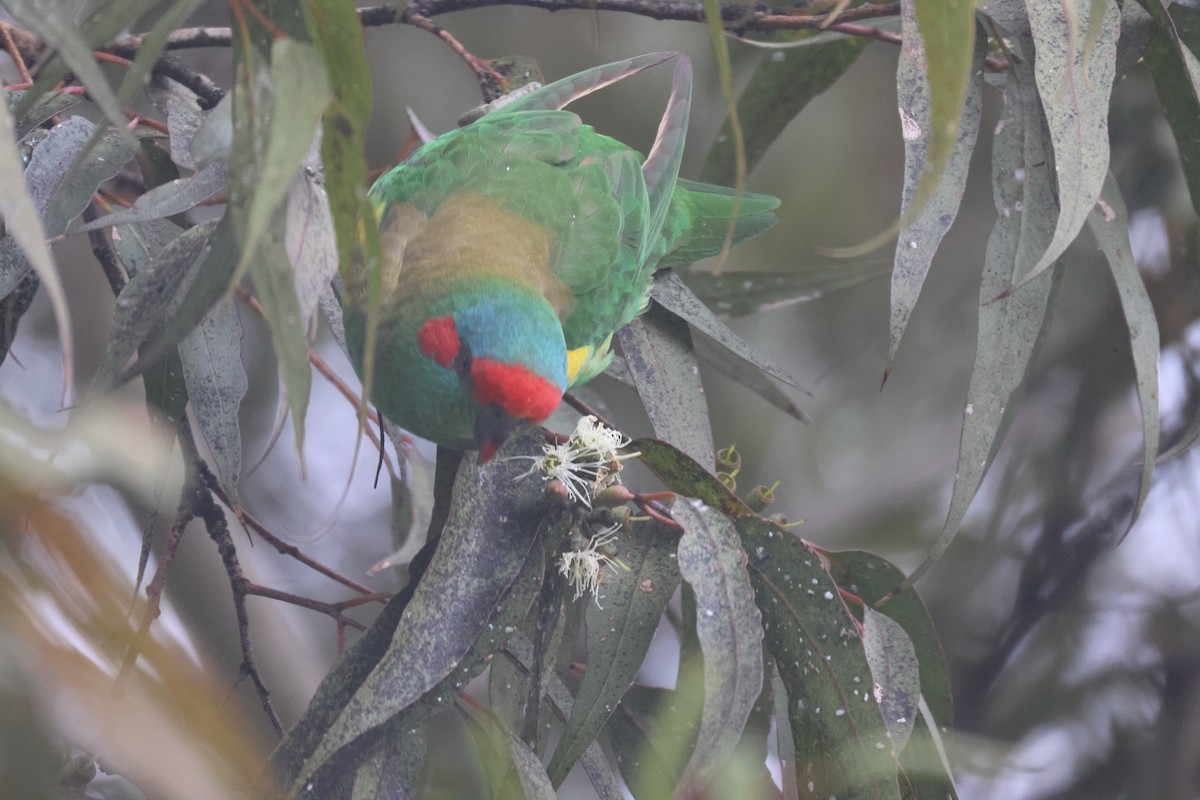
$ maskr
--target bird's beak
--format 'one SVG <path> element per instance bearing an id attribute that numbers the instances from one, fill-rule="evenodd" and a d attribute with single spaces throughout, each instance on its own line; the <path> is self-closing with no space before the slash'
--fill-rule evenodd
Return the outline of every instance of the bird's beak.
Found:
<path id="1" fill-rule="evenodd" d="M 476 418 L 474 430 L 475 442 L 479 450 L 477 464 L 483 464 L 489 461 L 501 447 L 518 425 L 518 421 L 510 415 L 500 406 L 496 404 L 489 404 L 481 409 Z"/>

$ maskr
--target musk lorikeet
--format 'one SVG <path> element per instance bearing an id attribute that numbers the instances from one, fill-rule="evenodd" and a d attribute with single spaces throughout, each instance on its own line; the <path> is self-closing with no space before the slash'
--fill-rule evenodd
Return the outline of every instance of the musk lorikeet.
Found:
<path id="1" fill-rule="evenodd" d="M 369 192 L 379 224 L 382 258 L 382 300 L 372 398 L 381 412 L 410 432 L 451 448 L 480 450 L 480 462 L 488 460 L 519 424 L 541 422 L 553 412 L 566 389 L 591 379 L 608 365 L 613 334 L 646 308 L 655 270 L 717 254 L 722 249 L 734 204 L 733 191 L 677 178 L 691 102 L 691 62 L 681 53 L 656 53 L 598 67 L 542 87 L 463 127 L 436 138 L 380 178 Z M 571 101 L 670 59 L 676 60 L 672 91 L 648 157 L 582 123 L 576 113 L 560 110 Z M 361 375 L 365 335 L 366 281 L 361 269 L 348 280 L 344 311 L 347 344 Z M 744 192 L 733 234 L 734 243 L 774 225 L 776 198 Z"/>

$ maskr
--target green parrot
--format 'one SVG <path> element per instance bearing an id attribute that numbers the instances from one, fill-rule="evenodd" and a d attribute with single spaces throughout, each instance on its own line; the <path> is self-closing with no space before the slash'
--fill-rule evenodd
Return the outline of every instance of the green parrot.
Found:
<path id="1" fill-rule="evenodd" d="M 523 95 L 472 123 L 427 142 L 405 162 L 380 177 L 369 192 L 379 226 L 382 257 L 382 298 L 372 399 L 383 414 L 412 433 L 453 449 L 478 449 L 480 463 L 489 460 L 518 425 L 542 422 L 554 411 L 566 390 L 593 378 L 609 364 L 613 334 L 646 308 L 655 270 L 715 255 L 723 246 L 734 203 L 733 191 L 677 178 L 691 102 L 691 62 L 681 53 L 655 53 L 588 70 Z M 574 100 L 672 58 L 676 62 L 671 94 L 648 157 L 582 123 L 578 115 L 561 109 Z M 347 346 L 361 376 L 365 342 L 366 277 L 360 268 L 348 280 L 343 307 Z M 733 233 L 735 243 L 773 226 L 777 198 L 743 192 Z"/>

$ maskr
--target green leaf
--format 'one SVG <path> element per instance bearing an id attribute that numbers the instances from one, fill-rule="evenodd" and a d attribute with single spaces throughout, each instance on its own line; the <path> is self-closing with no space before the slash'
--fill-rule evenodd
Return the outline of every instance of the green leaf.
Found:
<path id="1" fill-rule="evenodd" d="M 669 444 L 655 439 L 643 438 L 634 441 L 628 446 L 627 451 L 639 453 L 641 461 L 671 490 L 679 494 L 700 499 L 707 505 L 715 507 L 728 516 L 733 516 L 753 513 L 749 506 L 725 487 L 707 470 L 681 451 Z"/>
<path id="2" fill-rule="evenodd" d="M 928 91 L 929 115 L 929 138 L 922 172 L 905 211 L 905 218 L 915 218 L 923 212 L 934 196 L 961 138 L 962 116 L 972 78 L 972 54 L 975 43 L 975 4 L 969 0 L 904 0 L 901 5 L 904 18 L 904 47 L 914 46 L 908 34 L 909 19 L 914 18 L 920 32 Z M 900 105 L 903 122 L 905 105 L 902 98 Z"/>
<path id="3" fill-rule="evenodd" d="M 118 297 L 114 311 L 113 332 L 93 376 L 92 385 L 94 391 L 101 392 L 110 388 L 131 357 L 145 342 L 167 312 L 177 289 L 204 251 L 218 223 L 209 222 L 182 232 L 155 255 L 152 261 L 135 272 Z"/>
<path id="4" fill-rule="evenodd" d="M 863 610 L 863 643 L 874 686 L 874 692 L 890 737 L 893 751 L 897 755 L 904 750 L 912 733 L 919 713 L 920 685 L 918 660 L 912 643 L 901 625 L 884 614 L 866 605 Z"/>
<path id="5" fill-rule="evenodd" d="M 255 248 L 257 256 L 250 266 L 249 274 L 268 326 L 281 380 L 281 407 L 286 400 L 286 407 L 291 411 L 297 452 L 303 461 L 303 448 L 305 420 L 311 388 L 312 373 L 308 360 L 307 328 L 301 313 L 293 268 L 286 249 L 286 208 L 281 206 L 276 209 L 272 228 L 259 238 Z"/>
<path id="6" fill-rule="evenodd" d="M 62 283 L 46 242 L 47 235 L 43 226 L 36 197 L 25 187 L 22 160 L 16 148 L 13 118 L 6 104 L 0 110 L 0 184 L 8 188 L 0 193 L 0 218 L 4 223 L 6 235 L 0 242 L 0 255 L 15 240 L 46 291 L 54 313 L 61 347 L 64 367 L 64 397 L 70 390 L 73 368 L 73 343 L 69 313 Z M 7 297 L 21 285 L 26 275 L 20 274 L 0 288 L 0 297 Z M 10 258 L 0 258 L 0 277 L 8 278 L 13 271 Z"/>
<path id="7" fill-rule="evenodd" d="M 329 84 L 320 56 L 313 46 L 282 37 L 272 44 L 269 74 L 260 76 L 241 75 L 235 86 L 233 111 L 234 141 L 230 164 L 230 212 L 235 215 L 241 253 L 235 275 L 240 276 L 258 259 L 258 247 L 265 234 L 277 221 L 276 212 L 282 205 L 291 184 L 311 146 L 321 115 L 331 100 Z"/>
<path id="8" fill-rule="evenodd" d="M 626 567 L 609 574 L 603 584 L 603 609 L 596 603 L 589 603 L 584 613 L 587 627 L 587 668 L 575 698 L 572 712 L 547 769 L 554 785 L 560 785 L 576 761 L 595 738 L 636 676 L 667 604 L 680 580 L 675 558 L 677 538 L 662 522 L 639 526 L 619 539 L 619 559 Z"/>
<path id="9" fill-rule="evenodd" d="M 1052 240 L 1035 265 L 1016 280 L 1014 285 L 1022 285 L 1052 265 L 1076 238 L 1099 195 L 1109 168 L 1108 110 L 1115 69 L 1115 56 L 1120 24 L 1120 12 L 1116 3 L 1107 3 L 1097 40 L 1088 60 L 1084 61 L 1084 40 L 1076 26 L 1090 25 L 1089 6 L 1075 3 L 1075 20 L 1062 4 L 1029 2 L 1027 6 L 1034 48 L 1036 82 L 1051 136 L 1060 211 Z"/>
<path id="10" fill-rule="evenodd" d="M 418 800 L 422 783 L 421 769 L 425 759 L 427 743 L 426 724 L 417 724 L 405 733 L 404 738 L 395 744 L 386 743 L 356 772 L 350 800 Z"/>
<path id="11" fill-rule="evenodd" d="M 121 209 L 78 228 L 79 233 L 111 226 L 162 219 L 185 212 L 224 188 L 226 184 L 226 171 L 224 162 L 216 162 L 205 167 L 189 177 L 177 179 L 153 188 L 139 196 L 132 207 Z"/>
<path id="12" fill-rule="evenodd" d="M 687 321 L 700 336 L 695 342 L 698 354 L 708 363 L 733 378 L 798 419 L 805 419 L 802 411 L 772 384 L 768 377 L 803 391 L 796 380 L 772 363 L 755 352 L 752 347 L 728 328 L 695 295 L 673 271 L 660 271 L 656 276 L 651 297 L 669 311 Z"/>
<path id="13" fill-rule="evenodd" d="M 937 101 L 932 94 L 931 82 L 939 83 L 927 73 L 926 57 L 933 59 L 934 55 L 925 47 L 914 1 L 902 4 L 903 42 L 897 72 L 897 91 L 905 153 L 905 169 L 902 202 L 902 225 L 896 247 L 891 282 L 891 336 L 885 374 L 892 368 L 900 343 L 934 257 L 957 214 L 963 195 L 981 118 L 983 61 L 987 42 L 980 32 L 967 55 L 974 54 L 967 80 L 961 88 L 965 95 L 955 122 L 956 134 L 947 153 L 935 154 L 932 148 L 945 146 L 938 133 L 940 123 L 935 123 L 934 108 Z M 934 157 L 941 160 L 936 172 L 932 172 Z"/>
<path id="14" fill-rule="evenodd" d="M 840 598 L 838 588 L 816 554 L 786 530 L 758 517 L 744 516 L 734 520 L 749 558 L 749 574 L 763 618 L 766 646 L 775 660 L 788 695 L 788 708 L 796 752 L 797 783 L 813 797 L 898 798 L 896 768 L 888 743 L 888 731 L 874 694 L 870 668 L 862 643 L 855 633 L 857 623 Z"/>
<path id="15" fill-rule="evenodd" d="M 864 261 L 798 266 L 793 270 L 774 272 L 744 271 L 728 271 L 720 273 L 693 271 L 685 274 L 684 280 L 700 300 L 720 313 L 735 317 L 750 315 L 816 299 L 888 275 L 891 265 L 881 261 Z"/>
<path id="16" fill-rule="evenodd" d="M 520 785 L 521 793 L 517 796 L 533 800 L 556 800 L 556 793 L 539 758 L 526 743 L 510 731 L 506 731 L 510 758 Z"/>
<path id="17" fill-rule="evenodd" d="M 653 305 L 646 313 L 618 331 L 617 339 L 644 408 L 658 437 L 671 442 L 702 464 L 713 464 L 715 456 L 707 405 L 687 324 L 659 307 Z"/>
<path id="18" fill-rule="evenodd" d="M 74 163 L 96 129 L 95 125 L 82 117 L 71 117 L 53 129 L 34 149 L 23 178 L 44 226 L 45 239 L 62 235 L 70 222 L 80 215 L 90 202 L 96 188 L 112 177 L 133 157 L 136 147 L 112 135 L 103 138 L 87 159 L 78 165 Z M 0 241 L 0 296 L 6 295 L 28 273 L 29 263 L 21 255 L 16 237 L 8 237 Z"/>
<path id="19" fill-rule="evenodd" d="M 227 213 L 218 223 L 211 236 L 209 249 L 204 261 L 204 266 L 176 298 L 161 328 L 141 352 L 138 363 L 121 375 L 120 381 L 127 381 L 168 353 L 174 351 L 183 338 L 194 329 L 213 306 L 226 294 L 235 265 L 236 253 L 232 223 Z"/>
<path id="20" fill-rule="evenodd" d="M 736 747 L 763 687 L 763 624 L 746 568 L 747 559 L 732 521 L 700 501 L 690 500 L 677 503 L 671 512 L 685 530 L 678 547 L 678 567 L 683 578 L 692 588 L 696 597 L 696 630 L 703 654 L 705 699 L 700 729 L 681 785 L 697 791 L 707 785 Z"/>
<path id="21" fill-rule="evenodd" d="M 656 798 L 672 796 L 696 736 L 701 709 L 690 707 L 687 696 L 678 691 L 644 686 L 634 684 L 625 695 L 608 723 L 609 737 L 619 766 L 634 797 Z"/>
<path id="22" fill-rule="evenodd" d="M 185 337 L 178 347 L 188 394 L 192 407 L 192 419 L 202 435 L 212 455 L 219 480 L 231 503 L 238 505 L 238 486 L 242 465 L 242 445 L 240 433 L 239 411 L 249 385 L 241 351 L 242 329 L 236 307 L 232 301 L 226 301 L 213 307 L 194 330 Z"/>
<path id="23" fill-rule="evenodd" d="M 15 127 L 15 138 L 19 141 L 23 140 L 28 134 L 55 115 L 61 114 L 79 104 L 82 99 L 79 95 L 64 93 L 50 93 L 38 98 L 21 116 L 17 121 Z M 7 97 L 10 110 L 17 105 L 20 99 L 24 96 L 25 92 L 10 92 Z"/>
<path id="24" fill-rule="evenodd" d="M 515 459 L 497 460 L 479 468 L 472 459 L 462 459 L 454 487 L 454 508 L 431 562 L 396 628 L 389 648 L 338 713 L 296 777 L 293 791 L 336 753 L 422 700 L 456 669 L 481 636 L 487 636 L 497 607 L 511 591 L 527 565 L 535 561 L 540 582 L 543 549 L 535 543 L 547 509 L 540 480 L 517 480 L 525 465 Z M 528 434 L 509 445 L 512 454 L 541 452 L 534 435 Z M 458 621 L 452 626 L 441 624 L 448 619 Z"/>
<path id="25" fill-rule="evenodd" d="M 1116 181 L 1110 173 L 1106 180 L 1100 199 L 1088 218 L 1088 225 L 1106 259 L 1115 285 L 1129 335 L 1136 376 L 1137 392 L 1142 413 L 1143 433 L 1142 474 L 1140 488 L 1134 508 L 1125 530 L 1129 530 L 1137 519 L 1150 489 L 1160 434 L 1158 367 L 1160 352 L 1160 337 L 1155 311 L 1133 256 L 1129 235 L 1128 215 Z"/>
<path id="26" fill-rule="evenodd" d="M 785 685 L 780 677 L 774 658 L 771 657 L 773 713 L 776 737 L 776 752 L 778 756 L 781 775 L 781 800 L 800 800 L 796 770 L 796 750 L 790 722 L 790 702 Z"/>
<path id="27" fill-rule="evenodd" d="M 831 572 L 840 587 L 860 597 L 865 605 L 885 614 L 901 626 L 914 646 L 919 666 L 920 693 L 938 724 L 949 727 L 953 721 L 950 678 L 938 633 L 925 605 L 912 587 L 893 596 L 892 591 L 905 577 L 898 568 L 876 555 L 860 551 L 842 551 L 831 555 Z M 922 715 L 900 757 L 903 772 L 901 776 L 902 786 L 911 798 L 940 797 L 957 798 L 957 793 L 952 778 L 942 762 L 934 737 Z"/>
<path id="28" fill-rule="evenodd" d="M 983 478 L 1009 419 L 1015 396 L 1038 351 L 1057 280 L 1056 271 L 1044 273 L 1008 293 L 1020 275 L 1027 274 L 1052 240 L 1057 212 L 1049 154 L 1050 139 L 1035 86 L 1034 72 L 1027 58 L 1017 58 L 1012 71 L 999 78 L 1004 97 L 1004 114 L 993 142 L 993 195 L 999 215 L 988 242 L 979 298 L 979 329 L 975 360 L 967 395 L 955 483 L 945 523 L 929 554 L 904 583 L 914 583 L 938 559 L 953 540 Z M 1023 54 L 1033 46 L 1029 31 L 1015 31 L 1015 41 Z"/>
<path id="29" fill-rule="evenodd" d="M 67 0 L 8 0 L 5 7 L 17 21 L 40 36 L 50 50 L 60 58 L 43 68 L 34 86 L 17 105 L 17 115 L 22 115 L 32 107 L 33 102 L 57 83 L 69 71 L 75 74 L 125 144 L 132 149 L 134 145 L 133 135 L 125 128 L 126 121 L 120 103 L 92 54 L 92 46 L 110 38 L 155 4 L 156 0 L 127 0 L 123 3 L 116 3 L 99 26 L 93 19 L 86 32 L 94 37 L 89 43 L 75 20 L 75 4 Z"/>
<path id="30" fill-rule="evenodd" d="M 8 296 L 0 299 L 0 366 L 6 360 L 16 336 L 20 320 L 27 311 L 40 287 L 40 282 L 36 274 L 28 274 Z"/>
<path id="31" fill-rule="evenodd" d="M 287 199 L 286 224 L 286 249 L 294 275 L 301 323 L 306 328 L 310 327 L 320 299 L 339 269 L 339 255 L 330 204 L 318 164 L 307 165 L 294 180 Z"/>
<path id="32" fill-rule="evenodd" d="M 853 37 L 798 49 L 776 51 L 762 60 L 737 101 L 737 113 L 745 136 L 744 147 L 747 173 L 751 171 L 786 127 L 812 99 L 826 90 L 851 67 L 869 40 L 863 37 Z M 727 186 L 736 180 L 736 157 L 731 119 L 727 118 L 710 150 L 700 174 L 701 181 Z M 808 35 L 812 32 L 780 32 L 792 36 Z"/>
<path id="33" fill-rule="evenodd" d="M 1195 49 L 1200 47 L 1200 12 L 1177 4 L 1172 6 L 1170 15 L 1158 0 L 1144 0 L 1143 4 L 1159 23 L 1160 29 L 1144 52 L 1144 58 L 1150 69 L 1161 105 L 1174 135 L 1194 208 L 1200 208 L 1200 63 L 1195 54 Z"/>

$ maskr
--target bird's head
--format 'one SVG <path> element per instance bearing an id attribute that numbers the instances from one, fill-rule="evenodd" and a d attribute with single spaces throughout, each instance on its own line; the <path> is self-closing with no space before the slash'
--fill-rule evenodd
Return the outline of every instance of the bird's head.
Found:
<path id="1" fill-rule="evenodd" d="M 422 322 L 417 333 L 418 351 L 432 369 L 439 370 L 442 383 L 451 387 L 455 405 L 473 419 L 470 436 L 479 452 L 479 463 L 488 461 L 517 427 L 524 423 L 538 423 L 546 419 L 561 401 L 566 385 L 566 354 L 561 325 L 551 306 L 542 297 L 522 294 L 513 297 L 488 295 L 462 306 L 431 315 Z"/>

